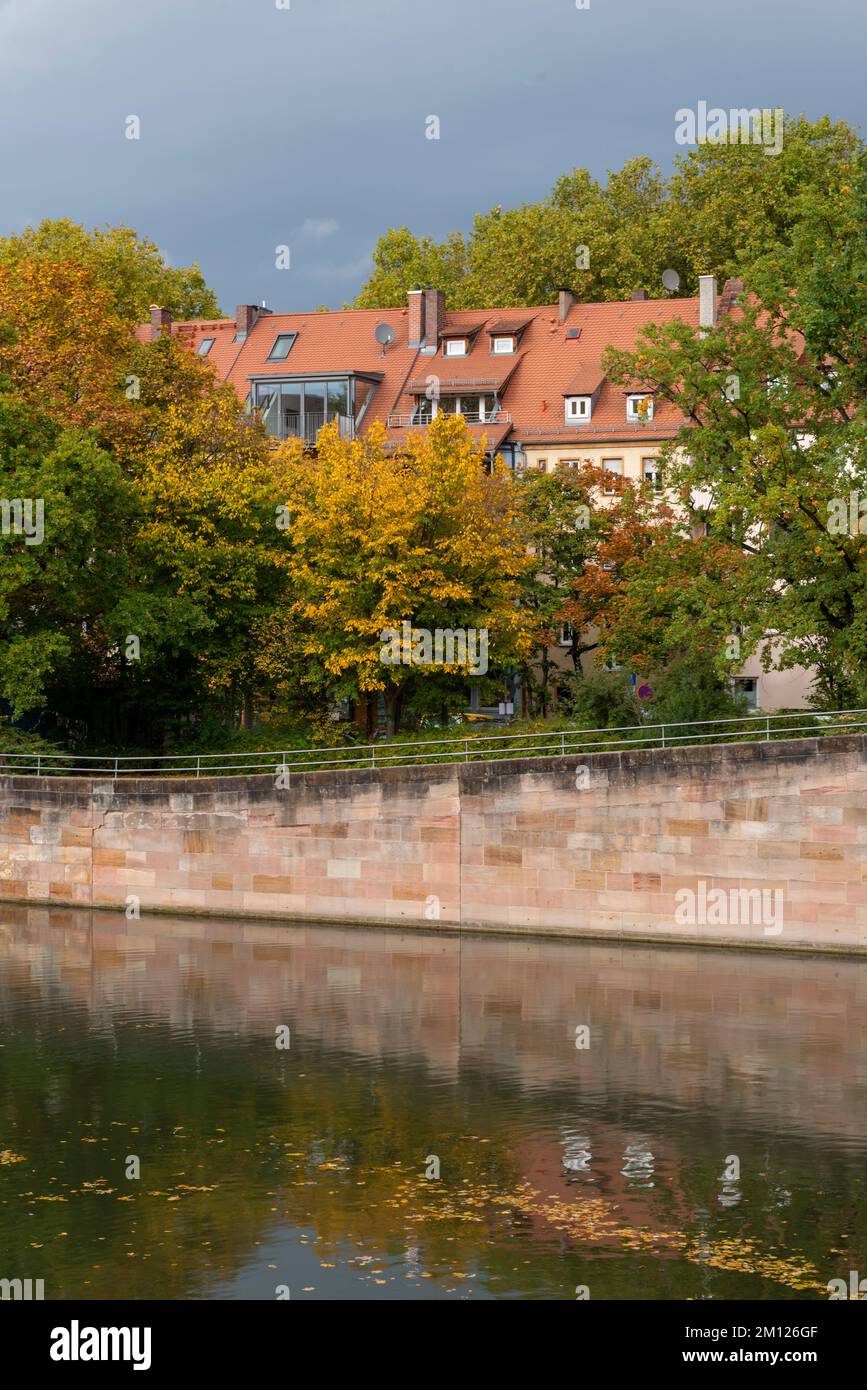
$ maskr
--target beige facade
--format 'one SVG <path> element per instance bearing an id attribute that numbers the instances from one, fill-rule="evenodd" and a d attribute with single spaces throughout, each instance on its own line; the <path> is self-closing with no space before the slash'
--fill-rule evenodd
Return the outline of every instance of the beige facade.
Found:
<path id="1" fill-rule="evenodd" d="M 620 476 L 637 483 L 645 479 L 647 468 L 656 466 L 656 460 L 661 447 L 660 439 L 649 439 L 644 442 L 612 443 L 601 442 L 568 444 L 560 442 L 552 446 L 541 444 L 524 446 L 525 467 L 540 468 L 544 471 L 555 472 L 559 464 L 576 465 L 590 463 L 598 467 L 609 467 Z"/>

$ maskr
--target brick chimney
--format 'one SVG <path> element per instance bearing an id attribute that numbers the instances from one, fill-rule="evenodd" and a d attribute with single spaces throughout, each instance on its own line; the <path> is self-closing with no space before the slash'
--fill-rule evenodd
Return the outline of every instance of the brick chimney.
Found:
<path id="1" fill-rule="evenodd" d="M 236 335 L 239 341 L 243 341 L 252 329 L 259 315 L 260 310 L 258 305 L 241 304 L 237 306 L 235 315 Z"/>
<path id="2" fill-rule="evenodd" d="M 717 324 L 717 286 L 716 277 L 712 275 L 701 275 L 699 279 L 699 327 L 705 330 L 712 329 Z"/>
<path id="3" fill-rule="evenodd" d="M 150 305 L 150 337 L 152 341 L 157 339 L 166 334 L 170 334 L 173 318 L 170 310 L 157 305 Z"/>
<path id="4" fill-rule="evenodd" d="M 719 313 L 726 313 L 736 304 L 745 287 L 743 280 L 738 277 L 733 277 L 726 280 L 719 303 Z"/>
<path id="5" fill-rule="evenodd" d="M 573 305 L 577 301 L 573 292 L 567 288 L 560 288 L 558 292 L 559 310 L 559 319 L 561 323 L 565 322 Z"/>
<path id="6" fill-rule="evenodd" d="M 417 286 L 408 291 L 408 347 L 417 349 L 421 344 L 424 334 L 424 292 Z"/>
<path id="7" fill-rule="evenodd" d="M 644 289 L 637 289 L 632 291 L 631 298 L 632 301 L 647 301 L 649 298 L 648 290 Z"/>
<path id="8" fill-rule="evenodd" d="M 445 326 L 445 292 L 427 287 L 424 292 L 424 335 L 425 347 L 430 351 L 436 351 L 439 340 L 439 335 Z"/>

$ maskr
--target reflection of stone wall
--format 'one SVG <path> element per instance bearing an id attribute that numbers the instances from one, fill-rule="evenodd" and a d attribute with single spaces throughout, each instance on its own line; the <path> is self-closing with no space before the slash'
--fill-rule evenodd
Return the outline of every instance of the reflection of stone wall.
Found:
<path id="1" fill-rule="evenodd" d="M 855 736 L 447 766 L 345 770 L 293 775 L 290 788 L 277 791 L 272 777 L 131 781 L 0 778 L 0 898 L 118 907 L 134 896 L 142 908 L 258 916 L 550 933 L 867 950 L 867 740 Z M 678 923 L 675 914 L 680 890 L 707 895 L 719 890 L 779 893 L 781 933 L 765 920 Z"/>
<path id="2" fill-rule="evenodd" d="M 859 961 L 764 953 L 720 952 L 629 944 L 509 939 L 305 925 L 294 927 L 156 916 L 128 923 L 120 914 L 6 906 L 0 912 L 0 1018 L 17 987 L 27 995 L 60 997 L 73 1013 L 86 1009 L 92 1027 L 109 1029 L 125 1018 L 143 1019 L 188 1034 L 272 1038 L 277 1023 L 290 1025 L 293 1044 L 374 1063 L 417 1063 L 443 1078 L 474 1074 L 527 1094 L 551 1092 L 571 1097 L 577 1133 L 590 1115 L 616 1126 L 631 1117 L 623 1142 L 638 1137 L 661 1103 L 687 1108 L 703 1127 L 754 1116 L 757 1132 L 790 1126 L 801 1134 L 862 1135 L 867 1104 L 867 974 Z M 590 1025 L 590 1048 L 575 1049 L 575 1027 Z"/>

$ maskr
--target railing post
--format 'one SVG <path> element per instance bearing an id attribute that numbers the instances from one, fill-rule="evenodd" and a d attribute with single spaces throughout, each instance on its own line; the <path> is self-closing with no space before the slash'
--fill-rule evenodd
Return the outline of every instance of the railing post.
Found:
<path id="1" fill-rule="evenodd" d="M 766 741 L 770 741 L 770 716 L 766 716 Z"/>
<path id="2" fill-rule="evenodd" d="M 664 749 L 666 745 L 665 740 L 665 731 L 666 727 L 664 722 L 661 727 L 662 732 L 661 734 L 662 748 Z"/>
<path id="3" fill-rule="evenodd" d="M 565 756 L 565 732 L 561 732 L 561 756 Z"/>
<path id="4" fill-rule="evenodd" d="M 116 781 L 118 774 L 118 759 L 119 758 L 115 757 L 114 762 L 114 777 Z"/>
<path id="5" fill-rule="evenodd" d="M 463 740 L 464 744 L 464 760 L 466 763 L 469 759 L 469 740 L 470 739 L 466 738 Z"/>
<path id="6" fill-rule="evenodd" d="M 375 768 L 375 745 L 371 745 L 371 766 Z"/>
<path id="7" fill-rule="evenodd" d="M 201 765 L 201 755 L 197 755 L 197 762 L 196 773 L 197 779 L 200 775 Z"/>
<path id="8" fill-rule="evenodd" d="M 37 776 L 41 775 L 41 755 L 37 755 Z"/>

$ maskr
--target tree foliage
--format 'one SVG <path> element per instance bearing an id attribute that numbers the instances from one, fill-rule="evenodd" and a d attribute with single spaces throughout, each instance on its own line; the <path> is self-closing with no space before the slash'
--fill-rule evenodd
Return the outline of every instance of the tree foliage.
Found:
<path id="1" fill-rule="evenodd" d="M 512 487 L 499 465 L 489 474 L 462 418 L 442 415 L 423 433 L 411 433 L 400 450 L 389 450 L 383 428 L 373 428 L 360 440 L 341 439 L 335 427 L 322 432 L 315 454 L 293 440 L 282 451 L 287 461 L 288 548 L 293 596 L 284 612 L 275 612 L 260 663 L 270 676 L 344 698 L 384 694 L 391 727 L 397 730 L 406 698 L 420 682 L 471 674 L 471 662 L 390 664 L 382 658 L 386 630 L 465 631 L 488 632 L 488 659 L 493 667 L 521 659 L 528 645 L 527 619 L 517 604 L 519 578 L 529 565 Z"/>
<path id="2" fill-rule="evenodd" d="M 154 243 L 125 226 L 86 229 L 68 219 L 45 220 L 17 234 L 0 239 L 0 266 L 12 268 L 26 261 L 36 260 L 43 265 L 52 262 L 72 263 L 88 273 L 109 298 L 118 317 L 127 324 L 148 320 L 149 306 L 155 303 L 170 310 L 177 319 L 219 318 L 220 310 L 215 294 L 207 285 L 197 262 L 188 267 L 171 267 Z"/>
<path id="3" fill-rule="evenodd" d="M 465 309 L 550 303 L 560 285 L 575 287 L 586 301 L 624 299 L 636 288 L 647 288 L 654 297 L 663 296 L 662 271 L 672 267 L 689 293 L 702 273 L 752 276 L 753 269 L 780 270 L 805 223 L 813 225 L 816 209 L 822 208 L 823 231 L 840 227 L 842 191 L 849 183 L 862 146 L 852 127 L 825 118 L 812 122 L 800 117 L 786 118 L 780 155 L 768 157 L 761 146 L 749 144 L 704 144 L 677 158 L 668 178 L 648 157 L 633 158 L 601 184 L 585 169 L 577 168 L 559 178 L 547 199 L 506 209 L 499 206 L 478 215 L 466 237 L 456 230 L 439 243 L 428 236 L 417 237 L 406 227 L 386 232 L 375 247 L 373 273 L 355 301 L 357 306 L 384 308 L 405 302 L 406 290 L 418 282 L 446 290 L 451 308 Z M 588 264 L 579 249 L 587 247 Z"/>

